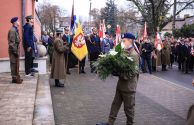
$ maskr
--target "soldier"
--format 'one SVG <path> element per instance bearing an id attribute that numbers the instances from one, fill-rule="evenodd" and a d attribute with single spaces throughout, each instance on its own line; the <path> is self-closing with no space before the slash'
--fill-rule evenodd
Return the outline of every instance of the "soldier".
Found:
<path id="1" fill-rule="evenodd" d="M 133 125 L 134 121 L 134 116 L 135 100 L 135 96 L 136 90 L 139 74 L 138 74 L 132 78 L 126 75 L 122 77 L 119 76 L 119 80 L 118 81 L 116 90 L 116 94 L 113 101 L 109 117 L 108 123 L 99 123 L 95 125 L 114 125 L 117 115 L 122 104 L 123 102 L 124 104 L 124 110 L 127 117 L 127 125 Z M 134 48 L 134 41 L 135 37 L 133 34 L 129 33 L 125 33 L 123 37 L 124 48 L 129 54 L 129 56 L 133 57 L 134 60 L 137 67 L 139 67 L 139 56 L 135 49 Z"/>
<path id="2" fill-rule="evenodd" d="M 93 61 L 96 61 L 97 60 L 99 55 L 101 52 L 101 50 L 100 39 L 98 35 L 97 30 L 98 29 L 94 28 L 92 30 L 93 33 L 89 36 L 88 40 L 87 44 L 88 43 L 87 45 L 90 57 L 90 61 L 91 73 L 93 73 L 95 69 L 94 68 L 92 65 Z"/>
<path id="3" fill-rule="evenodd" d="M 65 79 L 66 77 L 66 75 L 65 70 L 66 72 L 65 61 L 64 52 L 68 51 L 69 48 L 68 48 L 67 44 L 64 44 L 61 36 L 62 32 L 58 30 L 56 32 L 56 38 L 53 45 L 54 47 L 53 57 L 52 61 L 51 74 L 51 78 L 54 79 L 55 79 L 55 86 L 58 87 L 64 87 L 64 84 L 60 83 L 59 80 L 61 79 Z"/>
<path id="4" fill-rule="evenodd" d="M 114 44 L 113 42 L 110 38 L 110 36 L 111 34 L 107 32 L 105 32 L 106 36 L 102 41 L 101 48 L 103 49 L 101 49 L 103 54 L 108 53 L 112 48 L 113 50 Z"/>
<path id="5" fill-rule="evenodd" d="M 8 35 L 8 40 L 9 48 L 8 48 L 10 60 L 10 64 L 12 79 L 12 83 L 14 83 L 21 84 L 23 80 L 21 78 L 20 80 L 19 69 L 19 54 L 20 38 L 18 28 L 18 27 L 20 24 L 18 18 L 19 17 L 15 17 L 13 18 L 12 18 L 10 22 L 13 24 L 12 28 L 9 30 Z"/>
<path id="6" fill-rule="evenodd" d="M 168 40 L 164 40 L 163 43 L 164 46 L 162 50 L 161 51 L 161 57 L 162 67 L 162 71 L 167 71 L 167 65 L 170 65 L 170 56 L 171 48 Z"/>
<path id="7" fill-rule="evenodd" d="M 25 70 L 26 76 L 33 76 L 32 67 L 33 69 L 33 60 L 34 44 L 34 39 L 33 26 L 34 20 L 32 16 L 27 16 L 26 19 L 26 23 L 23 27 L 23 43 L 25 55 Z"/>

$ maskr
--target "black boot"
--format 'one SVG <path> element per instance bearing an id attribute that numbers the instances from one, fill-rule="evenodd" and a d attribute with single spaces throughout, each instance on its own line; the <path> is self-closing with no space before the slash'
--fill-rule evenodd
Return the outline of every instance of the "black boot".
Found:
<path id="1" fill-rule="evenodd" d="M 59 87 L 59 80 L 57 79 L 55 79 L 55 86 L 58 87 Z"/>
<path id="2" fill-rule="evenodd" d="M 85 74 L 87 72 L 84 71 L 84 67 L 81 67 L 81 73 Z"/>

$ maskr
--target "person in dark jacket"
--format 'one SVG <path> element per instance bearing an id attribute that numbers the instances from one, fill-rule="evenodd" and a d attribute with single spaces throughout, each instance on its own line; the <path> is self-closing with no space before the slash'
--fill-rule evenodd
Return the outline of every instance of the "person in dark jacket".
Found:
<path id="1" fill-rule="evenodd" d="M 31 72 L 31 68 L 33 67 L 33 59 L 34 43 L 34 39 L 33 26 L 34 20 L 32 16 L 27 16 L 26 19 L 26 23 L 23 27 L 23 43 L 25 55 L 25 70 L 26 76 L 31 76 L 34 74 Z"/>
<path id="2" fill-rule="evenodd" d="M 181 41 L 178 40 L 178 44 L 176 47 L 177 60 L 178 64 L 178 68 L 181 72 L 182 67 L 183 69 L 182 65 L 183 61 L 182 48 L 183 44 L 184 44 L 183 40 L 179 40 Z"/>
<path id="3" fill-rule="evenodd" d="M 90 57 L 90 61 L 91 73 L 93 73 L 95 69 L 94 68 L 92 65 L 93 62 L 97 60 L 99 55 L 101 52 L 101 47 L 100 43 L 101 45 L 100 38 L 97 33 L 97 29 L 95 28 L 93 28 L 92 31 L 93 32 L 88 38 L 88 40 L 87 45 Z"/>
<path id="4" fill-rule="evenodd" d="M 101 46 L 102 53 L 104 54 L 108 53 L 112 48 L 113 50 L 114 44 L 110 37 L 111 37 L 111 34 L 109 32 L 105 32 L 106 36 L 107 37 L 103 38 Z"/>
<path id="5" fill-rule="evenodd" d="M 68 28 L 64 28 L 65 33 L 64 34 L 62 38 L 64 43 L 68 46 L 66 47 L 69 47 L 69 51 L 64 54 L 65 58 L 65 60 L 68 61 L 64 63 L 66 63 L 67 70 L 66 68 L 67 74 L 71 74 L 69 70 L 71 62 L 70 53 L 71 47 L 71 43 L 73 38 L 71 38 L 69 31 L 69 29 Z"/>
<path id="6" fill-rule="evenodd" d="M 189 67 L 190 58 L 191 50 L 191 46 L 189 46 L 189 42 L 186 38 L 185 43 L 182 47 L 182 52 L 181 50 L 183 57 L 183 64 L 182 67 L 183 65 L 182 73 L 183 71 L 186 75 L 188 73 Z"/>
<path id="7" fill-rule="evenodd" d="M 148 67 L 149 73 L 152 74 L 152 67 L 150 66 L 152 66 L 151 62 L 152 62 L 151 58 L 151 54 L 153 50 L 153 48 L 149 40 L 145 40 L 145 43 L 142 44 L 141 52 L 143 53 L 141 54 L 142 60 L 142 70 L 144 74 L 146 72 L 145 63 L 146 62 Z"/>
<path id="8" fill-rule="evenodd" d="M 175 42 L 173 42 L 175 41 L 171 42 L 171 46 L 170 59 L 170 68 L 172 68 L 172 66 L 175 60 L 176 51 Z"/>

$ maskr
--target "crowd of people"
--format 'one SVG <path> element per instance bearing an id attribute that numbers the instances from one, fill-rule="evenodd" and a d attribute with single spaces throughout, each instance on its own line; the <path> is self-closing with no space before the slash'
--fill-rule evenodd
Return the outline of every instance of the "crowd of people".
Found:
<path id="1" fill-rule="evenodd" d="M 172 37 L 166 37 L 166 38 L 162 40 L 162 45 L 160 49 L 157 49 L 156 45 L 153 43 L 155 42 L 154 40 L 152 41 L 147 39 L 145 40 L 140 43 L 137 42 L 138 47 L 140 51 L 141 61 L 140 65 L 143 73 L 149 72 L 151 74 L 156 71 L 157 71 L 157 67 L 160 66 L 162 67 L 162 71 L 167 71 L 167 68 L 172 69 L 174 64 L 176 66 L 175 62 L 177 62 L 177 64 L 178 70 L 179 70 L 186 74 L 193 72 L 194 66 L 194 38 L 181 38 L 175 39 Z M 147 69 L 145 68 L 148 67 Z M 148 68 L 148 72 L 147 70 Z"/>
<path id="2" fill-rule="evenodd" d="M 152 41 L 148 39 L 138 42 L 133 34 L 129 33 L 125 33 L 122 37 L 122 42 L 124 46 L 124 50 L 129 54 L 127 55 L 134 57 L 134 60 L 136 67 L 140 67 L 143 73 L 149 72 L 151 74 L 156 71 L 158 66 L 162 66 L 162 71 L 167 71 L 167 66 L 172 69 L 174 61 L 178 62 L 178 69 L 185 73 L 193 72 L 194 64 L 194 38 L 181 38 L 177 39 L 171 38 L 166 37 L 162 42 L 160 49 L 154 44 L 154 40 Z M 79 73 L 86 73 L 84 69 L 85 65 L 86 57 L 82 61 L 78 61 L 71 51 L 71 46 L 75 37 L 71 33 L 68 28 L 64 28 L 64 34 L 62 30 L 57 30 L 55 34 L 51 33 L 44 32 L 44 33 L 41 39 L 42 43 L 46 48 L 48 52 L 47 52 L 50 58 L 51 70 L 50 77 L 55 80 L 55 87 L 64 87 L 64 84 L 59 81 L 66 78 L 66 74 L 71 74 L 69 69 L 77 64 L 79 65 Z M 112 104 L 110 113 L 109 118 L 107 123 L 99 123 L 96 125 L 113 125 L 116 119 L 117 115 L 122 103 L 124 103 L 124 109 L 127 119 L 127 124 L 132 125 L 134 122 L 135 97 L 136 89 L 139 77 L 139 73 L 132 77 L 128 77 L 127 75 L 123 77 L 119 76 L 118 79 L 115 97 Z M 97 60 L 100 54 L 105 54 L 115 47 L 114 40 L 110 33 L 106 32 L 106 37 L 102 39 L 99 37 L 97 28 L 93 28 L 91 34 L 84 36 L 86 43 L 88 51 L 88 57 L 90 64 L 91 73 L 97 73 L 92 63 Z M 33 16 L 26 16 L 26 23 L 23 27 L 23 45 L 25 56 L 25 72 L 26 76 L 33 76 L 34 73 L 37 72 L 33 67 L 33 61 L 37 52 L 36 45 L 37 40 L 34 34 L 33 27 Z M 16 83 L 21 84 L 23 80 L 20 78 L 19 71 L 19 55 L 20 37 L 18 29 L 19 23 L 18 17 L 15 17 L 10 20 L 13 25 L 9 31 L 8 36 L 9 51 L 11 70 L 12 79 L 12 83 Z"/>

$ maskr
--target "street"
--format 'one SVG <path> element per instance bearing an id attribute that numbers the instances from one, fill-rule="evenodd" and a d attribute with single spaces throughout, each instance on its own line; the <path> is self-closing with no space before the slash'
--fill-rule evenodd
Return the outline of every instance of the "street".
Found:
<path id="1" fill-rule="evenodd" d="M 188 109 L 190 105 L 194 103 L 194 92 L 191 88 L 191 80 L 192 74 L 186 75 L 181 74 L 175 69 L 165 72 L 160 71 L 152 75 L 146 74 L 141 74 L 140 77 L 137 89 L 136 99 L 135 120 L 135 125 L 184 125 L 186 118 Z M 58 88 L 54 87 L 54 82 L 51 80 L 50 84 L 53 104 L 54 114 L 56 125 L 94 125 L 99 122 L 106 122 L 110 111 L 111 105 L 114 95 L 116 86 L 117 78 L 115 77 L 111 77 L 105 81 L 101 81 L 96 74 L 91 74 L 88 66 L 87 69 L 87 74 L 78 75 L 76 69 L 71 70 L 72 74 L 67 76 L 67 79 L 65 83 L 65 88 Z M 125 125 L 126 118 L 122 107 L 119 112 L 118 117 L 116 121 L 116 125 Z"/>
<path id="2" fill-rule="evenodd" d="M 154 73 L 154 75 L 161 78 L 169 81 L 173 83 L 174 84 L 180 85 L 187 88 L 194 90 L 194 88 L 191 84 L 192 79 L 193 81 L 194 76 L 194 72 L 192 72 L 189 74 L 185 74 L 180 71 L 178 71 L 178 67 L 177 65 L 173 65 L 173 69 L 168 69 L 168 71 L 166 72 L 161 72 L 161 70 L 159 70 L 159 72 Z"/>

